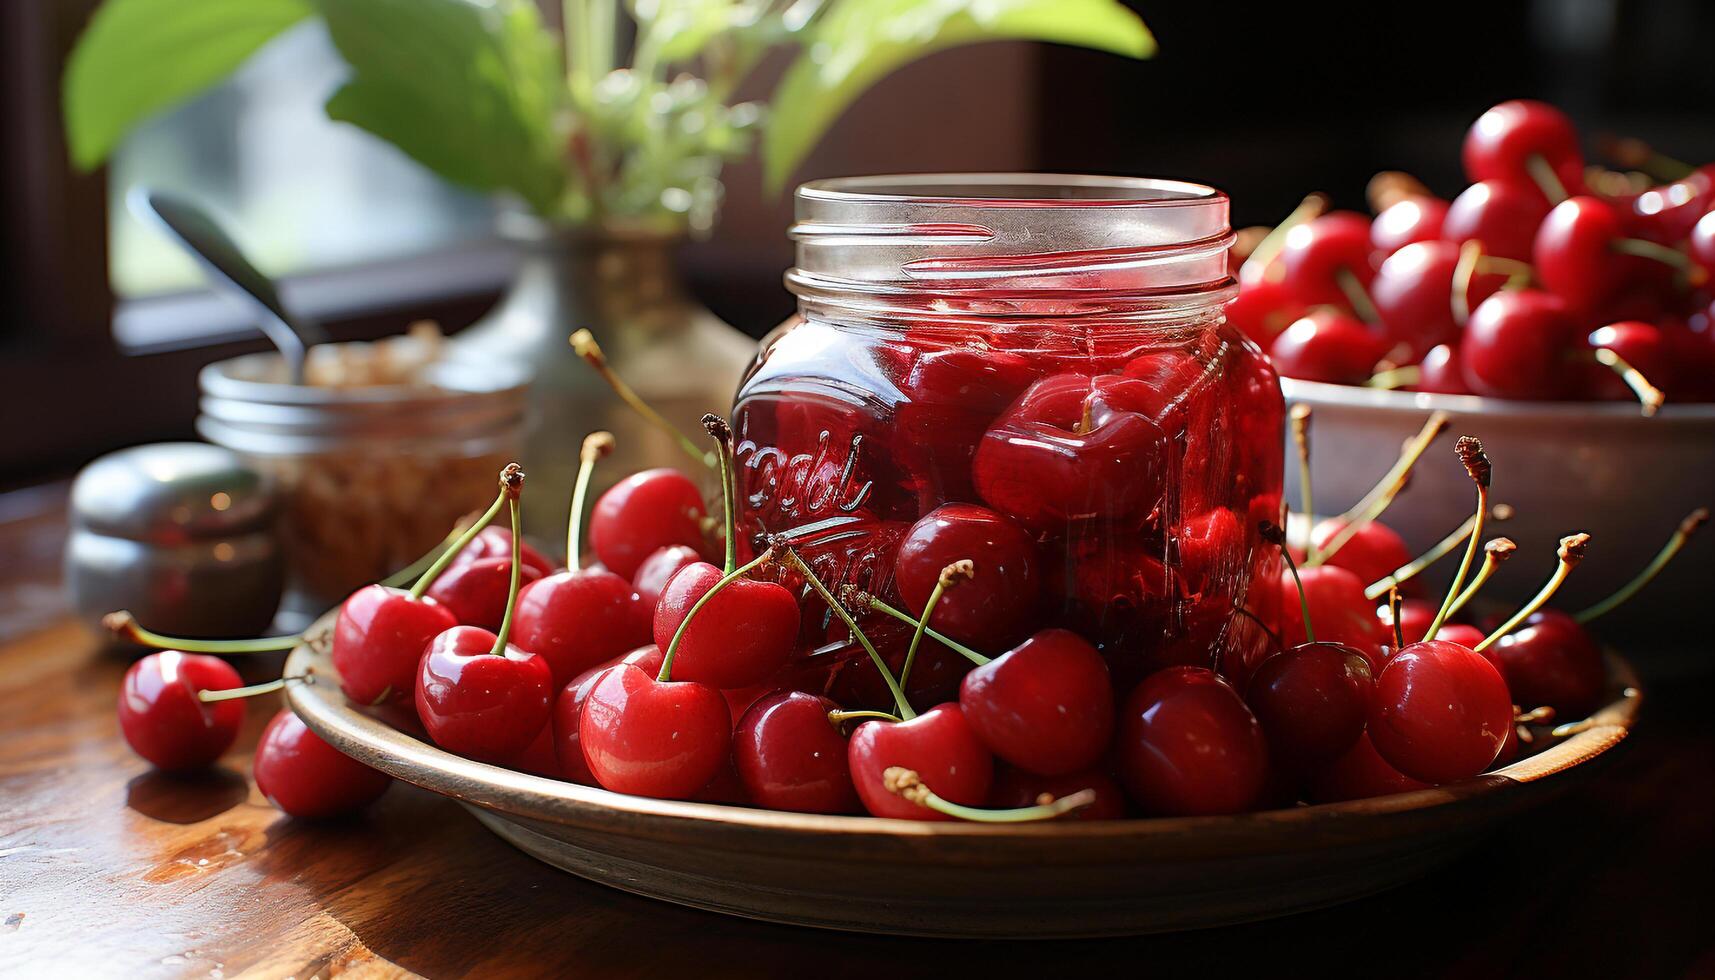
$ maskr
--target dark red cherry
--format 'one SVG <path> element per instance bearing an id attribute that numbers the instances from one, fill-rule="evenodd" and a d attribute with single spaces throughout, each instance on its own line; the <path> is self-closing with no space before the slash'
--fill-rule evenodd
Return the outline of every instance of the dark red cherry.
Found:
<path id="1" fill-rule="evenodd" d="M 1232 686 L 1212 671 L 1198 667 L 1168 667 L 1146 678 L 1129 696 L 1122 711 L 1117 743 L 1122 781 L 1133 799 L 1149 814 L 1185 816 L 1237 813 L 1252 808 L 1263 794 L 1268 764 L 1267 744 L 1258 721 Z"/>
<path id="2" fill-rule="evenodd" d="M 1315 310 L 1294 323 L 1274 341 L 1270 349 L 1270 357 L 1276 369 L 1285 377 L 1336 384 L 1361 385 L 1369 379 L 1378 363 L 1388 352 L 1388 343 L 1351 315 L 1332 309 Z"/>
<path id="3" fill-rule="evenodd" d="M 1447 241 L 1421 241 L 1404 246 L 1383 262 L 1370 291 L 1388 342 L 1405 347 L 1406 354 L 1399 363 L 1412 363 L 1422 359 L 1434 346 L 1458 343 L 1463 325 L 1455 320 L 1452 297 L 1460 247 Z M 1467 293 L 1467 311 L 1499 289 L 1505 278 L 1494 274 L 1473 275 Z"/>
<path id="4" fill-rule="evenodd" d="M 793 651 L 800 624 L 799 602 L 791 591 L 777 583 L 739 577 L 709 599 L 685 631 L 672 668 L 675 679 L 707 684 L 719 688 L 741 688 L 763 683 L 783 666 Z M 694 605 L 723 578 L 720 568 L 700 562 L 683 569 L 668 582 L 655 608 L 652 627 L 655 644 L 666 650 Z"/>
<path id="5" fill-rule="evenodd" d="M 1259 279 L 1242 283 L 1236 296 L 1224 309 L 1227 321 L 1258 345 L 1266 349 L 1279 334 L 1309 310 L 1279 280 Z"/>
<path id="6" fill-rule="evenodd" d="M 1687 243 L 1687 250 L 1693 261 L 1703 268 L 1710 277 L 1715 277 L 1715 210 L 1710 210 L 1697 221 L 1690 233 Z"/>
<path id="7" fill-rule="evenodd" d="M 1550 400 L 1564 398 L 1576 375 L 1566 364 L 1578 338 L 1577 326 L 1560 299 L 1542 291 L 1524 289 L 1503 291 L 1487 299 L 1473 311 L 1460 350 L 1464 380 L 1475 394 L 1504 398 Z"/>
<path id="8" fill-rule="evenodd" d="M 1452 202 L 1443 223 L 1442 239 L 1457 246 L 1472 240 L 1480 242 L 1485 254 L 1525 262 L 1531 261 L 1536 232 L 1552 205 L 1532 183 L 1507 180 L 1491 180 L 1473 183 Z"/>
<path id="9" fill-rule="evenodd" d="M 1443 344 L 1435 347 L 1425 354 L 1419 365 L 1419 379 L 1408 388 L 1421 392 L 1461 395 L 1472 394 L 1465 382 L 1459 353 L 1456 347 Z"/>
<path id="10" fill-rule="evenodd" d="M 1617 354 L 1629 365 L 1670 396 L 1678 390 L 1673 354 L 1664 333 L 1652 324 L 1636 321 L 1621 321 L 1597 329 L 1587 337 L 1589 351 L 1605 349 Z M 1638 396 L 1614 369 L 1598 363 L 1586 366 L 1590 396 L 1603 400 L 1636 401 Z"/>
<path id="11" fill-rule="evenodd" d="M 732 724 L 726 701 L 717 689 L 696 682 L 662 681 L 633 663 L 604 670 L 588 695 L 580 722 L 581 742 L 588 768 L 599 785 L 612 791 L 659 798 L 687 798 L 707 785 L 729 762 Z"/>
<path id="12" fill-rule="evenodd" d="M 914 358 L 899 383 L 901 399 L 895 409 L 895 458 L 908 474 L 909 488 L 926 507 L 943 500 L 973 500 L 976 494 L 971 475 L 971 464 L 984 431 L 1034 379 L 1038 371 L 1027 357 L 1007 351 L 959 347 L 925 351 Z"/>
<path id="13" fill-rule="evenodd" d="M 651 676 L 658 674 L 664 658 L 664 650 L 651 643 L 584 671 L 566 683 L 556 696 L 551 713 L 551 724 L 555 753 L 562 778 L 587 785 L 596 784 L 583 753 L 580 725 L 585 704 L 599 677 L 610 668 L 632 663 Z"/>
<path id="14" fill-rule="evenodd" d="M 231 747 L 244 720 L 244 703 L 237 699 L 203 703 L 197 692 L 231 690 L 242 686 L 242 680 L 233 666 L 215 657 L 167 650 L 141 657 L 127 670 L 120 689 L 117 711 L 121 732 L 134 752 L 162 770 L 184 770 L 210 765 Z"/>
<path id="15" fill-rule="evenodd" d="M 1411 561 L 1414 555 L 1399 534 L 1379 521 L 1373 520 L 1359 527 L 1340 549 L 1326 559 L 1326 565 L 1347 569 L 1365 584 L 1383 579 Z M 1345 529 L 1347 522 L 1338 518 L 1327 518 L 1317 523 L 1312 530 L 1312 540 L 1318 549 L 1324 548 Z"/>
<path id="16" fill-rule="evenodd" d="M 996 773 L 987 806 L 996 809 L 1012 809 L 1037 805 L 1044 794 L 1058 800 L 1086 789 L 1095 793 L 1095 801 L 1060 818 L 1070 821 L 1114 820 L 1126 816 L 1125 797 L 1119 785 L 1112 776 L 1096 768 L 1055 776 L 1042 776 L 1009 766 L 1001 766 Z"/>
<path id="17" fill-rule="evenodd" d="M 1403 198 L 1379 212 L 1369 227 L 1372 249 L 1384 256 L 1390 256 L 1402 248 L 1413 243 L 1438 240 L 1449 204 L 1440 198 L 1423 195 L 1412 195 Z"/>
<path id="18" fill-rule="evenodd" d="M 800 691 L 785 691 L 766 696 L 750 706 L 739 722 L 733 737 L 733 756 L 739 778 L 751 802 L 766 808 L 799 812 L 836 814 L 857 812 L 860 805 L 849 771 L 847 740 L 827 715 L 839 707 L 832 700 Z"/>
<path id="19" fill-rule="evenodd" d="M 349 699 L 361 705 L 374 705 L 386 701 L 410 703 L 415 689 L 417 669 L 426 645 L 435 637 L 459 624 L 453 612 L 427 596 L 418 599 L 403 590 L 372 584 L 353 593 L 342 604 L 336 620 L 331 647 L 331 659 L 340 676 L 341 688 Z"/>
<path id="20" fill-rule="evenodd" d="M 691 479 L 673 468 L 657 468 L 633 474 L 603 493 L 595 504 L 590 516 L 589 543 L 601 563 L 618 577 L 629 580 L 649 555 L 663 547 L 678 545 L 699 549 L 704 548 L 705 507 L 701 491 Z"/>
<path id="21" fill-rule="evenodd" d="M 481 761 L 509 762 L 528 748 L 547 723 L 554 690 L 552 673 L 544 658 L 508 644 L 501 655 L 492 653 L 497 635 L 480 627 L 458 626 L 437 636 L 423 653 L 414 694 L 419 717 L 432 740 L 446 750 Z"/>
<path id="22" fill-rule="evenodd" d="M 1269 743 L 1270 757 L 1275 763 L 1301 773 L 1314 772 L 1347 752 L 1364 731 L 1374 685 L 1368 656 L 1354 648 L 1336 643 L 1306 643 L 1287 649 L 1264 660 L 1250 676 L 1244 698 L 1255 715 Z"/>
<path id="23" fill-rule="evenodd" d="M 1226 590 L 1241 573 L 1246 559 L 1247 544 L 1244 524 L 1233 510 L 1223 507 L 1216 507 L 1186 520 L 1175 535 L 1179 555 L 1180 569 L 1188 588 L 1195 593 Z"/>
<path id="24" fill-rule="evenodd" d="M 1314 803 L 1334 803 L 1426 789 L 1430 784 L 1408 777 L 1391 766 L 1377 753 L 1367 733 L 1361 735 L 1352 747 L 1332 763 L 1312 775 L 1307 787 L 1308 798 Z"/>
<path id="25" fill-rule="evenodd" d="M 1055 620 L 1108 649 L 1158 642 L 1166 626 L 1169 614 L 1170 573 L 1161 559 L 1163 545 L 1144 536 L 1119 536 L 1099 527 L 1050 549 L 1043 582 Z"/>
<path id="26" fill-rule="evenodd" d="M 1075 633 L 1061 629 L 1041 630 L 1018 646 L 966 675 L 961 685 L 959 704 L 972 730 L 993 753 L 1016 767 L 1041 775 L 1061 775 L 1093 766 L 1106 748 L 1113 732 L 1114 695 L 1107 666 L 1097 650 Z"/>
<path id="27" fill-rule="evenodd" d="M 1584 186 L 1584 162 L 1575 129 L 1566 115 L 1547 103 L 1521 99 L 1505 101 L 1489 109 L 1473 123 L 1465 138 L 1462 154 L 1465 173 L 1470 181 L 1502 180 L 1537 185 L 1540 179 L 1533 173 L 1531 159 L 1535 158 L 1550 170 L 1563 194 L 1579 194 Z"/>
<path id="28" fill-rule="evenodd" d="M 455 562 L 442 573 L 429 588 L 426 595 L 450 611 L 460 624 L 492 631 L 500 629 L 510 587 L 511 556 L 483 558 L 473 561 Z M 527 585 L 543 577 L 544 573 L 532 565 L 521 563 L 521 584 Z"/>
<path id="29" fill-rule="evenodd" d="M 1391 657 L 1378 676 L 1367 730 L 1377 752 L 1392 766 L 1410 777 L 1432 783 L 1452 782 L 1485 772 L 1496 758 L 1513 722 L 1513 701 L 1502 675 L 1485 657 L 1462 645 L 1442 639 L 1409 644 Z"/>
<path id="30" fill-rule="evenodd" d="M 641 598 L 645 608 L 650 610 L 654 609 L 667 582 L 680 570 L 701 560 L 700 554 L 690 546 L 674 545 L 658 549 L 645 559 L 632 578 L 632 585 Z"/>
<path id="31" fill-rule="evenodd" d="M 1516 704 L 1551 707 L 1562 722 L 1584 718 L 1601 706 L 1607 683 L 1607 669 L 1601 650 L 1591 635 L 1570 615 L 1559 610 L 1543 609 L 1531 615 L 1522 627 L 1500 639 L 1483 652 L 1500 671 Z"/>
<path id="32" fill-rule="evenodd" d="M 583 671 L 651 641 L 650 612 L 629 582 L 608 570 L 582 569 L 559 572 L 525 586 L 520 595 L 510 642 L 547 660 L 557 687 Z"/>
<path id="33" fill-rule="evenodd" d="M 475 538 L 453 557 L 448 569 L 465 564 L 491 559 L 509 560 L 513 549 L 513 539 L 509 529 L 491 524 L 481 530 Z M 536 577 L 548 576 L 555 571 L 556 565 L 526 541 L 522 546 L 520 557 L 522 565 L 539 573 Z"/>
<path id="34" fill-rule="evenodd" d="M 1000 649 L 1018 639 L 1028 628 L 1038 606 L 1040 565 L 1033 539 L 1015 523 L 996 512 L 974 504 L 950 503 L 935 509 L 913 525 L 899 544 L 894 563 L 895 584 L 907 612 L 919 617 L 944 568 L 953 562 L 969 558 L 974 564 L 975 576 L 944 593 L 933 613 L 931 625 L 945 635 L 983 649 Z"/>
<path id="35" fill-rule="evenodd" d="M 1371 261 L 1370 221 L 1358 213 L 1335 210 L 1291 229 L 1277 258 L 1282 270 L 1282 283 L 1305 305 L 1327 304 L 1349 309 L 1347 294 L 1339 283 L 1342 276 L 1349 275 L 1366 288 L 1376 273 Z"/>
<path id="36" fill-rule="evenodd" d="M 309 729 L 290 709 L 283 709 L 275 715 L 261 735 L 254 758 L 253 775 L 258 789 L 279 809 L 293 817 L 315 819 L 338 816 L 359 810 L 377 799 L 391 783 L 390 777 L 339 752 Z"/>
<path id="37" fill-rule="evenodd" d="M 1117 375 L 1061 374 L 1035 382 L 985 434 L 974 461 L 975 486 L 987 505 L 1031 527 L 1056 527 L 1077 519 L 1099 519 L 1119 523 L 1139 523 L 1160 498 L 1166 475 L 1166 437 L 1152 418 L 1160 412 L 1162 395 L 1144 381 Z"/>
<path id="38" fill-rule="evenodd" d="M 1537 279 L 1544 288 L 1560 297 L 1570 309 L 1583 311 L 1594 310 L 1617 293 L 1624 284 L 1632 263 L 1615 249 L 1616 243 L 1627 236 L 1618 212 L 1608 203 L 1596 197 L 1582 196 L 1567 199 L 1555 207 L 1544 220 L 1535 239 L 1532 259 Z"/>
<path id="39" fill-rule="evenodd" d="M 1704 165 L 1684 178 L 1643 192 L 1632 201 L 1629 225 L 1637 235 L 1662 244 L 1675 245 L 1693 235 L 1696 224 L 1709 213 L 1715 213 L 1715 166 Z"/>
<path id="40" fill-rule="evenodd" d="M 911 802 L 889 791 L 884 784 L 884 771 L 895 766 L 917 772 L 923 784 L 943 799 L 967 806 L 982 807 L 986 802 L 993 778 L 993 758 L 969 724 L 957 703 L 944 703 L 904 722 L 869 721 L 857 726 L 848 743 L 848 767 L 861 802 L 872 816 L 937 821 L 954 819 Z"/>

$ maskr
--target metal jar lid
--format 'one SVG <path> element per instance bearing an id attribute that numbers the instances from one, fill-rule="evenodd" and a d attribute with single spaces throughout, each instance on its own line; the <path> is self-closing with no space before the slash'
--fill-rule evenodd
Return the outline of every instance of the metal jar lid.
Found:
<path id="1" fill-rule="evenodd" d="M 199 443 L 160 443 L 117 451 L 91 463 L 78 475 L 71 490 L 71 521 L 74 527 L 150 544 L 176 545 L 195 540 L 229 536 L 266 528 L 274 520 L 278 500 L 272 483 L 226 448 Z"/>

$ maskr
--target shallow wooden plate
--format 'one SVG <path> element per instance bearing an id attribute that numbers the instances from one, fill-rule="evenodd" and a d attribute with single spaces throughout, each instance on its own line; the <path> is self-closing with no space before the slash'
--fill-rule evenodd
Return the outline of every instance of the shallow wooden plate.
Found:
<path id="1" fill-rule="evenodd" d="M 461 801 L 490 829 L 526 853 L 582 877 L 653 898 L 761 920 L 851 931 L 948 937 L 1049 938 L 1138 934 L 1213 926 L 1282 915 L 1343 902 L 1404 883 L 1453 858 L 1504 819 L 1565 789 L 1626 738 L 1641 699 L 1630 665 L 1610 655 L 1613 697 L 1585 730 L 1502 770 L 1454 785 L 1366 800 L 1234 816 L 1000 826 L 791 814 L 750 808 L 640 798 L 508 770 L 451 755 L 350 705 L 340 693 L 326 648 L 331 618 L 323 617 L 287 661 L 288 675 L 313 669 L 319 683 L 289 685 L 286 698 L 308 726 L 344 752 L 393 776 Z"/>

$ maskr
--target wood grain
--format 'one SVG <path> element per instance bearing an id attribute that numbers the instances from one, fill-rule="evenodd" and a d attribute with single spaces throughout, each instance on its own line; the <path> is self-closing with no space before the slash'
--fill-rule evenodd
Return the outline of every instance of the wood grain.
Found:
<path id="1" fill-rule="evenodd" d="M 1269 923 L 1139 939 L 1012 944 L 856 937 L 747 922 L 632 897 L 545 867 L 494 838 L 453 802 L 399 784 L 361 820 L 330 824 L 295 823 L 272 810 L 248 782 L 249 750 L 273 706 L 255 704 L 238 747 L 214 777 L 184 782 L 154 775 L 119 742 L 111 704 L 125 664 L 69 621 L 12 630 L 20 609 L 41 622 L 40 598 L 52 590 L 54 567 L 0 563 L 0 697 L 0 976 L 396 976 L 759 976 L 814 972 L 818 977 L 1059 975 L 1110 970 L 1180 976 L 1255 975 L 1653 977 L 1715 976 L 1715 940 L 1708 929 L 1715 862 L 1715 739 L 1708 710 L 1715 687 L 1707 672 L 1651 677 L 1648 657 L 1637 654 L 1651 692 L 1646 723 L 1623 749 L 1622 761 L 1539 814 L 1514 822 L 1463 859 L 1412 886 L 1364 901 Z M 0 556 L 51 553 L 60 530 L 54 520 L 40 517 L 0 525 Z"/>

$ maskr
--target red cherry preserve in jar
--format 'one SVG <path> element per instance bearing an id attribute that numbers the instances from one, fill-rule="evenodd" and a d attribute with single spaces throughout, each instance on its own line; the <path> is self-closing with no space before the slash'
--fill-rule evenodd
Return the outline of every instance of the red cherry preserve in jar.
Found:
<path id="1" fill-rule="evenodd" d="M 976 576 L 949 589 L 930 620 L 936 629 L 993 657 L 1048 627 L 1072 630 L 1103 651 L 1121 691 L 1158 666 L 1249 657 L 1258 633 L 1241 613 L 1251 581 L 1275 575 L 1277 556 L 1258 534 L 1258 521 L 1281 521 L 1283 404 L 1276 376 L 1259 350 L 1224 322 L 1223 305 L 1234 294 L 1226 256 L 1232 240 L 1226 195 L 1196 184 L 1134 178 L 985 174 L 848 178 L 807 183 L 797 192 L 796 265 L 785 277 L 800 311 L 771 335 L 737 395 L 734 418 L 741 539 L 753 547 L 782 534 L 837 595 L 847 585 L 917 615 L 945 564 L 969 557 Z M 804 589 L 803 648 L 784 682 L 853 702 L 886 703 L 885 689 L 866 655 L 806 585 Z M 952 694 L 969 663 L 937 643 L 924 644 L 906 686 L 921 707 Z M 910 638 L 910 625 L 855 609 L 866 632 L 897 673 Z"/>

